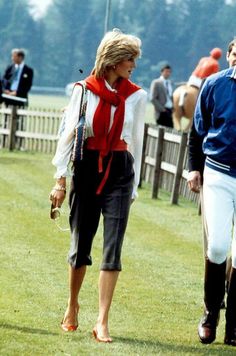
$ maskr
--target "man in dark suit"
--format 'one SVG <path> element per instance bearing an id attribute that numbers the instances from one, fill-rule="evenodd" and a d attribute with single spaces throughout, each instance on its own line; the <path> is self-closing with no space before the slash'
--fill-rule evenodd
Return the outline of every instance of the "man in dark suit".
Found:
<path id="1" fill-rule="evenodd" d="M 33 69 L 26 65 L 24 61 L 25 55 L 24 51 L 20 49 L 12 49 L 12 60 L 13 64 L 7 67 L 3 76 L 2 80 L 3 90 L 3 94 L 6 94 L 8 96 L 12 96 L 12 99 L 8 97 L 3 99 L 6 105 L 11 105 L 24 106 L 28 104 L 28 93 L 31 88 L 33 80 Z"/>

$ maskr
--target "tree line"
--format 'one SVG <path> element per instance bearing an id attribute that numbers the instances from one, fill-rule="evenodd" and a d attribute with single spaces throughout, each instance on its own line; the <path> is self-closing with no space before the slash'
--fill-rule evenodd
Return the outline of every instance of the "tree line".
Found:
<path id="1" fill-rule="evenodd" d="M 236 0 L 146 0 L 138 2 L 130 0 L 112 0 L 111 5 L 111 14 L 109 24 L 109 29 L 117 27 L 123 31 L 139 36 L 142 40 L 142 56 L 132 79 L 148 88 L 151 80 L 159 74 L 160 63 L 167 62 L 173 67 L 173 78 L 176 82 L 186 80 L 196 65 L 200 57 L 207 56 L 213 47 L 221 47 L 225 55 L 228 43 L 235 35 L 234 21 L 236 13 Z M 103 35 L 106 6 L 106 0 L 54 0 L 43 18 L 36 19 L 32 17 L 28 0 L 0 0 L 0 39 L 1 43 L 0 56 L 0 74 L 9 62 L 11 49 L 15 47 L 25 48 L 27 56 L 25 61 L 34 68 L 35 74 L 34 85 L 63 87 L 69 82 L 76 81 L 89 74 L 93 67 L 96 49 Z M 227 66 L 225 58 L 221 58 L 221 69 Z M 83 74 L 80 73 L 79 69 L 83 69 Z"/>

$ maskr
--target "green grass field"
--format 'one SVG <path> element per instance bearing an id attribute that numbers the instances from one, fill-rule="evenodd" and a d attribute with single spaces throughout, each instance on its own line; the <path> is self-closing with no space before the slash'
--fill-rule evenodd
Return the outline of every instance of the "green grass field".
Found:
<path id="1" fill-rule="evenodd" d="M 59 110 L 63 108 L 67 105 L 69 101 L 69 97 L 64 96 L 44 95 L 39 95 L 31 94 L 29 97 L 29 106 L 35 108 L 55 109 Z M 151 103 L 148 103 L 145 117 L 145 121 L 149 123 L 155 123 L 154 120 L 153 111 L 153 107 Z"/>
<path id="2" fill-rule="evenodd" d="M 12 355 L 147 355 L 235 355 L 235 348 L 223 345 L 224 327 L 224 316 L 222 312 L 217 341 L 211 345 L 205 346 L 198 342 L 196 330 L 202 310 L 203 263 L 201 241 L 201 225 L 196 206 L 182 199 L 178 206 L 170 206 L 169 195 L 162 192 L 159 200 L 150 200 L 150 186 L 144 186 L 140 191 L 140 198 L 133 204 L 123 250 L 123 271 L 120 275 L 110 315 L 110 332 L 114 340 L 113 344 L 98 344 L 90 334 L 97 318 L 97 283 L 102 245 L 102 231 L 100 227 L 93 246 L 93 266 L 89 268 L 81 294 L 81 311 L 79 319 L 79 329 L 74 333 L 65 334 L 60 330 L 60 326 L 67 300 L 67 266 L 66 257 L 69 244 L 69 234 L 60 232 L 49 218 L 49 192 L 53 184 L 53 168 L 50 163 L 52 156 L 22 152 L 0 151 L 0 245 L 1 266 L 0 329 L 0 354 L 5 356 Z"/>
<path id="3" fill-rule="evenodd" d="M 63 108 L 67 105 L 69 101 L 69 97 L 63 96 L 43 95 L 39 95 L 31 94 L 29 98 L 29 103 L 30 107 L 37 108 L 43 108 L 47 110 L 50 109 L 54 109 L 59 110 Z M 154 113 L 154 109 L 152 104 L 148 101 L 146 109 L 145 117 L 145 121 L 146 123 L 155 124 Z M 182 118 L 182 127 L 184 128 L 186 127 L 188 123 L 188 119 L 184 118 Z"/>
<path id="4" fill-rule="evenodd" d="M 69 97 L 60 95 L 48 95 L 30 94 L 29 97 L 29 106 L 35 108 L 55 109 L 59 109 L 59 110 L 67 105 L 69 101 Z"/>

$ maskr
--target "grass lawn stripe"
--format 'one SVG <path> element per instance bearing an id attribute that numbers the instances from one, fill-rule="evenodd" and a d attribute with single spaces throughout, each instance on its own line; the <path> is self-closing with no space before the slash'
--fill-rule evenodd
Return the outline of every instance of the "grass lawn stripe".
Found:
<path id="1" fill-rule="evenodd" d="M 80 328 L 76 333 L 64 334 L 60 330 L 59 326 L 67 300 L 67 269 L 66 256 L 69 245 L 69 234 L 59 232 L 49 217 L 49 206 L 48 195 L 53 182 L 53 169 L 50 155 L 0 151 L 0 184 L 1 188 L 0 203 L 0 256 L 1 260 L 0 335 L 0 355 L 7 355 L 218 355 L 235 355 L 235 348 L 223 345 L 224 325 L 220 323 L 217 340 L 214 344 L 206 346 L 199 343 L 196 330 L 202 310 L 203 262 L 201 240 L 201 225 L 196 205 L 181 199 L 179 206 L 171 206 L 169 202 L 170 196 L 162 191 L 159 200 L 151 200 L 150 186 L 146 185 L 139 191 L 140 198 L 133 204 L 123 250 L 123 268 L 115 294 L 110 317 L 110 328 L 114 343 L 110 345 L 96 343 L 90 335 L 97 316 L 97 281 L 101 259 L 102 237 L 101 225 L 94 241 L 93 254 L 93 267 L 89 268 L 81 294 Z"/>

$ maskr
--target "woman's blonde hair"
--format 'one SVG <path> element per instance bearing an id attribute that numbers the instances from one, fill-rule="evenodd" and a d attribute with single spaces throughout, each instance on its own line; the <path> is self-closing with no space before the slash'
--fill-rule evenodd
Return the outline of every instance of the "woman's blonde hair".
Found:
<path id="1" fill-rule="evenodd" d="M 104 76 L 106 69 L 115 65 L 125 60 L 139 57 L 141 54 L 141 40 L 137 37 L 122 33 L 119 29 L 115 29 L 107 33 L 102 40 L 97 50 L 95 65 L 92 73 L 98 78 Z"/>

